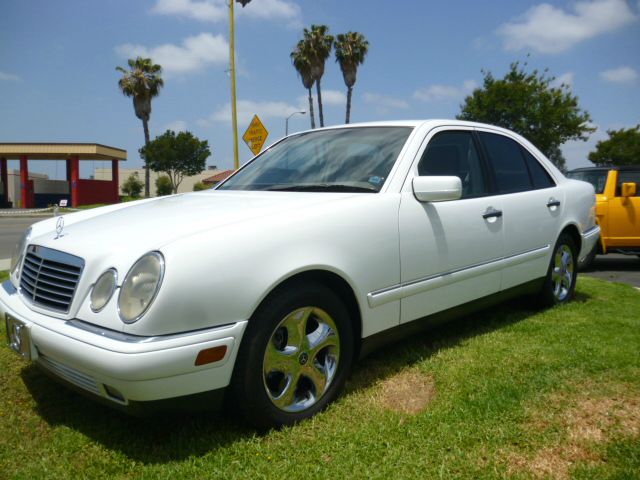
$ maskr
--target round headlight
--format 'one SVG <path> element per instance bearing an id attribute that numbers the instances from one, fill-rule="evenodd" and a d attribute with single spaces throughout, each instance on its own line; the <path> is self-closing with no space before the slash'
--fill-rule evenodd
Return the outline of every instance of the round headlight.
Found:
<path id="1" fill-rule="evenodd" d="M 156 296 L 162 280 L 164 272 L 164 260 L 162 256 L 159 252 L 150 252 L 139 259 L 132 267 L 127 274 L 120 290 L 118 301 L 118 308 L 121 319 L 126 323 L 132 323 L 138 320 L 147 310 Z"/>
<path id="2" fill-rule="evenodd" d="M 117 272 L 113 269 L 109 269 L 100 276 L 94 285 L 90 297 L 90 306 L 93 312 L 98 312 L 103 309 L 110 299 L 115 291 L 117 280 Z"/>
<path id="3" fill-rule="evenodd" d="M 12 254 L 9 271 L 13 274 L 16 268 L 18 268 L 24 254 L 28 241 L 29 241 L 32 229 L 28 228 L 23 234 L 16 246 Z"/>

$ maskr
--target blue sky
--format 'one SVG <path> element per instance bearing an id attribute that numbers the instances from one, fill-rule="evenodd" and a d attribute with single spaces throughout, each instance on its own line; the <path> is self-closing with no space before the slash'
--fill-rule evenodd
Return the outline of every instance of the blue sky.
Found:
<path id="1" fill-rule="evenodd" d="M 570 84 L 582 107 L 588 111 L 598 129 L 588 142 L 569 142 L 563 149 L 570 168 L 589 164 L 586 157 L 597 141 L 606 138 L 606 129 L 634 126 L 640 120 L 640 1 L 617 0 L 553 1 L 432 2 L 420 1 L 254 0 L 244 8 L 236 3 L 236 52 L 240 136 L 257 113 L 270 133 L 267 144 L 284 135 L 286 115 L 306 108 L 306 92 L 290 63 L 289 54 L 299 39 L 304 25 L 327 24 L 333 34 L 354 30 L 363 34 L 370 41 L 370 51 L 359 71 L 353 99 L 352 121 L 425 118 L 454 118 L 466 94 L 482 83 L 482 68 L 502 77 L 512 61 L 528 61 L 530 68 L 549 69 L 549 73 Z M 137 152 L 143 141 L 142 123 L 134 116 L 131 100 L 119 93 L 115 68 L 134 55 L 150 56 L 164 67 L 165 88 L 154 102 L 150 125 L 152 138 L 168 129 L 187 129 L 210 144 L 213 154 L 208 163 L 224 168 L 232 167 L 228 64 L 228 22 L 225 0 L 29 0 L 3 0 L 0 21 L 0 141 L 96 142 L 127 149 L 130 158 L 124 168 L 142 165 Z M 326 126 L 344 122 L 345 89 L 338 65 L 330 58 L 322 82 Z M 294 115 L 289 122 L 290 132 L 309 128 L 309 115 Z M 51 161 L 40 168 L 53 177 L 65 170 Z M 245 163 L 252 155 L 240 139 L 240 162 Z M 86 162 L 81 175 L 88 176 L 101 162 Z M 29 168 L 37 170 L 36 161 Z"/>

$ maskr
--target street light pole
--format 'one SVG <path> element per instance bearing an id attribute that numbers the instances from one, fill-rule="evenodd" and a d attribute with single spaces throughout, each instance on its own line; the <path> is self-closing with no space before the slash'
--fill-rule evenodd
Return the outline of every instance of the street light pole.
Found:
<path id="1" fill-rule="evenodd" d="M 292 113 L 286 118 L 285 127 L 285 136 L 289 135 L 288 134 L 288 122 L 291 117 L 296 114 L 306 114 L 306 112 L 304 111 L 297 111 Z"/>

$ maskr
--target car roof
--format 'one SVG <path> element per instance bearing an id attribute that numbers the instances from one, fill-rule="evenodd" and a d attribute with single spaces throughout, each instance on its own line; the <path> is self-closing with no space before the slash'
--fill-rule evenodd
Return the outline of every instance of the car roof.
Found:
<path id="1" fill-rule="evenodd" d="M 304 133 L 313 131 L 317 131 L 339 129 L 350 128 L 373 127 L 422 127 L 424 126 L 433 128 L 441 126 L 459 126 L 485 128 L 512 134 L 517 133 L 498 126 L 483 123 L 449 119 L 416 119 L 412 120 L 393 120 L 366 122 L 335 125 L 295 133 Z"/>

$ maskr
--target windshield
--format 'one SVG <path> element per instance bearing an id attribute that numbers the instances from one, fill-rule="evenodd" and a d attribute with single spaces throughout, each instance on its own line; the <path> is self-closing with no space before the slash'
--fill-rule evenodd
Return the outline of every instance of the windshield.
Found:
<path id="1" fill-rule="evenodd" d="M 379 192 L 412 129 L 411 127 L 358 127 L 307 132 L 287 138 L 266 151 L 220 186 L 219 190 L 266 190 L 289 191 L 320 191 Z"/>
<path id="2" fill-rule="evenodd" d="M 567 172 L 567 177 L 572 179 L 581 180 L 590 183 L 594 186 L 595 192 L 597 194 L 603 194 L 608 172 L 607 170 L 594 170 L 586 171 Z"/>

